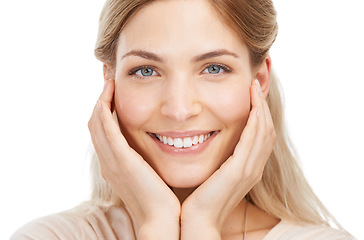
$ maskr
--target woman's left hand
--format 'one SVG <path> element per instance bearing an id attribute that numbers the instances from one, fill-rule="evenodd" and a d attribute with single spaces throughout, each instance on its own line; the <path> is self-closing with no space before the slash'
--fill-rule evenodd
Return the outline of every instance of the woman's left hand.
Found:
<path id="1" fill-rule="evenodd" d="M 261 180 L 266 163 L 272 151 L 276 138 L 274 127 L 269 108 L 263 95 L 258 81 L 254 81 L 251 87 L 251 97 L 252 107 L 247 124 L 235 149 L 233 155 L 229 157 L 221 167 L 215 172 L 186 199 L 182 206 L 181 219 L 181 239 L 221 239 L 221 229 L 227 217 L 238 204 L 255 185 Z"/>

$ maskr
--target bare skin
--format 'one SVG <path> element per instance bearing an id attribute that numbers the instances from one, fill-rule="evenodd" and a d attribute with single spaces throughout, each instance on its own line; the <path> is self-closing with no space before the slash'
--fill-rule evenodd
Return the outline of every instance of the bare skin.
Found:
<path id="1" fill-rule="evenodd" d="M 218 20 L 206 1 L 158 1 L 148 5 L 132 18 L 120 36 L 116 67 L 112 68 L 108 63 L 104 65 L 105 88 L 99 99 L 89 123 L 91 137 L 100 161 L 101 171 L 104 178 L 118 194 L 135 220 L 135 230 L 138 239 L 242 239 L 244 223 L 244 215 L 247 205 L 244 198 L 254 185 L 260 181 L 266 163 L 272 150 L 276 137 L 269 109 L 265 99 L 269 90 L 270 69 L 271 61 L 269 55 L 258 67 L 250 68 L 248 52 L 246 48 L 231 30 Z M 206 147 L 198 152 L 184 148 L 188 155 L 172 154 L 174 147 L 165 148 L 156 138 L 154 133 L 187 136 L 191 129 L 198 132 L 213 131 L 214 135 L 205 143 Z M 280 221 L 249 203 L 248 212 L 247 239 L 262 239 L 271 228 Z M 158 48 L 156 56 L 166 61 L 147 60 L 144 55 L 124 57 L 129 51 L 139 49 L 150 52 Z M 195 62 L 191 61 L 207 51 L 215 51 L 223 48 L 227 45 L 231 54 L 224 54 Z M 196 50 L 193 45 L 207 46 L 206 51 Z M 115 121 L 112 115 L 114 105 L 119 121 Z M 219 69 L 220 64 L 229 66 L 230 71 Z M 178 14 L 170 10 L 177 8 L 186 10 Z M 180 18 L 192 20 L 181 23 Z M 130 68 L 140 67 L 131 73 Z M 141 33 L 135 29 L 144 29 Z M 182 38 L 180 32 L 186 33 Z M 212 25 L 214 29 L 207 29 Z"/>
<path id="2" fill-rule="evenodd" d="M 106 86 L 105 89 L 99 100 L 89 124 L 95 146 L 101 161 L 101 167 L 104 178 L 117 190 L 120 189 L 120 196 L 132 214 L 136 217 L 139 228 L 137 231 L 140 239 L 153 239 L 153 236 L 163 239 L 179 239 L 180 228 L 187 227 L 189 223 L 182 220 L 182 226 L 179 225 L 179 218 L 184 214 L 183 210 L 178 199 L 182 195 L 175 195 L 153 170 L 134 150 L 130 148 L 120 132 L 119 127 L 112 117 L 110 109 L 112 102 L 114 81 L 105 82 Z M 249 203 L 248 210 L 247 239 L 262 239 L 266 233 L 280 221 L 262 211 Z M 246 206 L 246 201 L 240 201 L 235 209 L 230 211 L 224 220 L 221 229 L 213 239 L 241 239 L 243 233 L 244 213 Z M 155 187 L 151 188 L 152 184 L 146 186 L 143 181 L 151 181 L 155 182 Z M 252 109 L 253 114 L 252 118 L 256 119 L 257 109 Z M 206 234 L 206 231 L 199 227 L 196 231 Z M 193 225 L 198 220 L 191 216 L 194 220 L 189 224 Z M 229 169 L 226 169 L 226 174 L 230 176 Z M 224 186 L 229 187 L 229 183 L 224 182 Z M 152 200 L 147 202 L 142 200 L 146 198 Z M 258 118 L 262 118 L 262 113 L 260 113 Z M 257 127 L 255 122 L 252 128 Z M 130 185 L 129 182 L 134 182 L 134 185 Z M 184 239 L 192 239 L 191 238 L 186 236 Z M 190 215 L 198 214 L 197 211 Z M 119 155 L 117 160 L 115 154 Z M 244 134 L 245 130 L 242 135 L 242 142 Z M 189 232 L 187 228 L 185 233 Z M 135 177 L 135 181 L 131 180 Z"/>

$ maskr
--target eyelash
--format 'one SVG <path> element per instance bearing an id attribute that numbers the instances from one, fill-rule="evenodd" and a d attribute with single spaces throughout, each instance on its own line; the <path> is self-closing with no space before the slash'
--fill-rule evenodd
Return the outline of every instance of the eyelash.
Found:
<path id="1" fill-rule="evenodd" d="M 131 69 L 128 73 L 128 75 L 134 76 L 142 78 L 148 76 L 139 76 L 135 74 L 140 70 L 145 69 L 151 69 L 152 71 L 157 73 L 157 70 L 156 72 L 155 67 L 148 65 L 143 65 L 145 66 L 141 66 Z M 232 71 L 233 70 L 229 67 L 223 64 L 219 63 L 210 63 L 206 65 L 205 65 L 202 72 L 201 70 L 201 74 L 202 73 L 207 69 L 210 67 L 216 66 L 220 67 L 223 71 L 228 73 Z M 210 74 L 213 75 L 218 75 L 216 74 Z M 156 75 L 152 75 L 150 76 L 154 76 Z M 219 72 L 218 74 L 220 74 Z"/>
<path id="2" fill-rule="evenodd" d="M 205 64 L 203 71 L 201 72 L 203 72 L 210 67 L 217 66 L 224 70 L 224 72 L 230 73 L 231 71 L 232 73 L 232 69 L 229 67 L 223 64 L 219 63 L 210 63 L 206 65 Z M 213 75 L 217 75 L 215 74 L 210 74 Z M 218 74 L 220 74 L 219 72 Z"/>
<path id="3" fill-rule="evenodd" d="M 155 72 L 156 72 L 155 67 L 148 65 L 143 65 L 145 66 L 141 66 L 131 69 L 128 73 L 128 75 L 135 75 L 139 70 L 146 69 L 150 69 L 154 71 Z M 139 75 L 138 77 L 140 77 Z"/>

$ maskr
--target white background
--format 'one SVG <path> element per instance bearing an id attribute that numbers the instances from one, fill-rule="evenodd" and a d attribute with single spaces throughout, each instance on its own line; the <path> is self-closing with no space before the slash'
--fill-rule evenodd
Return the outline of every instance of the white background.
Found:
<path id="1" fill-rule="evenodd" d="M 0 1 L 0 104 L 1 108 L 0 129 L 0 239 L 6 239 L 19 227 L 32 219 L 70 208 L 87 199 L 89 195 L 89 163 L 86 155 L 90 140 L 87 128 L 87 122 L 99 94 L 103 88 L 102 65 L 92 56 L 96 37 L 98 17 L 104 1 L 69 0 L 57 1 L 36 0 L 30 1 L 21 0 L 17 1 Z M 364 79 L 363 75 L 364 37 L 363 29 L 364 17 L 364 4 L 362 0 L 341 1 L 337 0 L 276 0 L 275 4 L 279 15 L 279 36 L 271 52 L 274 67 L 281 80 L 286 98 L 286 111 L 289 130 L 300 155 L 304 171 L 315 192 L 343 225 L 348 230 L 359 239 L 364 239 L 362 228 L 363 204 L 364 118 L 363 97 Z"/>

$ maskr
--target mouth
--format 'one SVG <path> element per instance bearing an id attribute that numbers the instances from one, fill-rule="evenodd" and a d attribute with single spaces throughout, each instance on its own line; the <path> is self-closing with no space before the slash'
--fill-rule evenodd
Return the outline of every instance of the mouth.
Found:
<path id="1" fill-rule="evenodd" d="M 164 135 L 162 134 L 152 133 L 148 133 L 149 135 L 157 140 L 164 145 L 177 148 L 190 148 L 202 144 L 218 133 L 220 131 L 209 131 L 211 132 L 204 133 L 185 136 L 180 136 L 176 137 Z"/>

